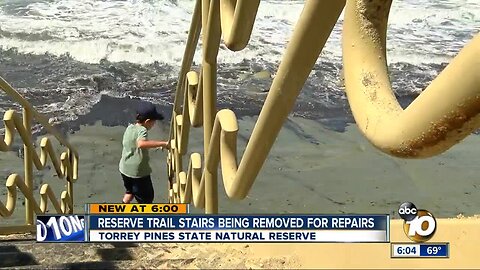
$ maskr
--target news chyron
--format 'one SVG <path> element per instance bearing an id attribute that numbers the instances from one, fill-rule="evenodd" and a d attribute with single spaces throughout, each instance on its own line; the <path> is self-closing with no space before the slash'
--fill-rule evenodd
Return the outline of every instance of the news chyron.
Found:
<path id="1" fill-rule="evenodd" d="M 84 215 L 37 215 L 36 232 L 37 230 L 36 237 L 37 242 L 62 242 L 67 243 L 86 242 L 86 223 L 85 225 L 86 219 Z"/>

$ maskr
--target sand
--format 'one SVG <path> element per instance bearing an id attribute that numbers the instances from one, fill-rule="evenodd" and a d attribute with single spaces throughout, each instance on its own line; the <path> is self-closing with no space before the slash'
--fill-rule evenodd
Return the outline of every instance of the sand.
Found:
<path id="1" fill-rule="evenodd" d="M 437 217 L 454 217 L 460 214 L 470 216 L 479 213 L 480 191 L 480 179 L 477 175 L 480 161 L 480 136 L 472 135 L 443 154 L 433 158 L 418 160 L 408 160 L 391 157 L 380 152 L 361 136 L 355 125 L 349 126 L 344 134 L 326 129 L 317 122 L 300 118 L 290 118 L 282 130 L 247 199 L 239 202 L 226 199 L 221 180 L 219 178 L 220 212 L 227 213 L 388 213 L 397 217 L 395 212 L 402 201 L 412 201 L 419 207 L 427 209 Z M 75 185 L 75 205 L 77 210 L 83 211 L 83 204 L 91 202 L 118 202 L 122 199 L 123 187 L 118 171 L 118 162 L 121 151 L 121 138 L 125 127 L 106 127 L 97 122 L 95 125 L 83 126 L 80 131 L 70 135 L 69 141 L 77 147 L 80 154 L 80 178 Z M 151 151 L 151 160 L 155 190 L 155 202 L 164 202 L 166 198 L 166 174 L 165 151 Z M 22 162 L 14 153 L 10 152 L 0 160 L 1 178 L 5 179 L 12 172 L 22 172 Z M 240 131 L 238 146 L 240 158 L 252 130 L 255 118 L 245 117 L 239 121 Z M 59 191 L 64 182 L 55 178 L 52 169 L 41 172 L 36 172 L 35 185 L 45 182 L 50 184 Z M 194 128 L 190 141 L 189 152 L 201 151 L 201 130 Z M 150 132 L 151 138 L 162 139 L 167 137 L 167 127 L 161 125 Z M 0 192 L 5 192 L 4 184 L 0 186 Z M 183 162 L 187 164 L 188 154 Z"/>
<path id="2" fill-rule="evenodd" d="M 395 158 L 381 153 L 362 137 L 355 125 L 348 126 L 345 132 L 341 133 L 326 129 L 315 121 L 291 117 L 284 126 L 264 166 L 247 198 L 240 202 L 226 199 L 221 180 L 219 179 L 220 213 L 387 213 L 398 219 L 396 212 L 401 202 L 410 201 L 434 214 L 436 218 L 455 217 L 459 214 L 470 216 L 480 213 L 480 179 L 477 175 L 480 158 L 479 152 L 480 136 L 472 135 L 443 154 L 436 157 L 422 160 L 407 160 Z M 249 268 L 346 267 L 428 267 L 430 260 L 421 260 L 389 259 L 389 244 L 277 244 L 230 244 L 173 245 L 168 254 L 162 251 L 162 244 L 148 244 L 154 246 L 152 253 L 158 252 L 169 258 L 183 258 L 195 254 L 199 258 L 181 267 Z M 80 178 L 75 185 L 75 207 L 78 212 L 83 212 L 83 203 L 96 202 L 120 202 L 124 190 L 118 171 L 118 161 L 121 149 L 122 126 L 106 127 L 98 122 L 93 125 L 82 126 L 80 130 L 69 136 L 70 142 L 77 147 L 80 154 Z M 466 256 L 473 256 L 474 244 L 471 240 L 480 241 L 480 222 L 476 219 L 462 223 L 445 220 L 440 221 L 435 241 L 450 241 L 452 246 L 452 260 L 443 260 L 443 267 L 453 266 L 456 260 L 462 261 L 464 266 L 480 266 Z M 166 202 L 165 152 L 155 150 L 151 155 L 156 196 L 155 202 Z M 22 172 L 22 164 L 15 152 L 9 152 L 0 159 L 1 179 L 5 179 L 11 172 Z M 240 131 L 238 146 L 240 158 L 256 119 L 251 117 L 243 117 L 239 122 Z M 36 186 L 43 182 L 51 184 L 58 194 L 64 182 L 53 177 L 54 171 L 48 170 L 36 174 Z M 189 151 L 201 151 L 201 130 L 196 129 L 192 132 Z M 407 241 L 397 220 L 392 223 L 392 241 Z M 17 223 L 23 218 L 22 205 L 19 199 L 18 209 L 11 219 L 1 219 L 1 225 Z M 151 138 L 162 139 L 167 137 L 167 125 L 161 125 L 150 132 Z M 5 203 L 5 186 L 0 182 L 0 198 Z M 431 266 L 440 265 L 436 260 Z M 458 251 L 467 251 L 463 256 Z M 202 210 L 192 209 L 198 214 Z M 366 256 L 370 259 L 361 259 Z"/>

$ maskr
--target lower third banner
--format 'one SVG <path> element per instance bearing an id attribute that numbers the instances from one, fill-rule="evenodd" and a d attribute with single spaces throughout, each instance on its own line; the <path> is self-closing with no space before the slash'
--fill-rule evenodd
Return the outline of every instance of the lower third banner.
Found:
<path id="1" fill-rule="evenodd" d="M 132 230 L 107 231 L 101 230 L 89 230 L 90 241 L 95 242 L 280 242 L 278 243 L 287 242 L 387 242 L 385 231 L 368 231 L 362 230 L 352 231 L 348 230 L 340 231 L 323 231 L 315 230 L 311 231 L 303 230 L 223 230 L 177 230 L 173 231 L 157 230 L 158 231 Z"/>
<path id="2" fill-rule="evenodd" d="M 88 222 L 89 226 L 89 241 L 94 242 L 280 242 L 364 242 L 389 242 L 389 215 L 383 215 L 236 215 L 207 215 L 143 216 L 121 215 L 111 216 L 91 215 Z"/>

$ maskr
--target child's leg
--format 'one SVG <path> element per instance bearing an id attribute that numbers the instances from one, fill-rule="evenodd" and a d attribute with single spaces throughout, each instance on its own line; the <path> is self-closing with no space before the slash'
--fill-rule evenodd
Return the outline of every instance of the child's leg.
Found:
<path id="1" fill-rule="evenodd" d="M 152 203 L 154 198 L 154 191 L 150 175 L 148 176 L 136 179 L 135 180 L 132 186 L 132 190 L 135 197 L 138 203 L 145 204 Z"/>
<path id="2" fill-rule="evenodd" d="M 135 181 L 131 178 L 122 174 L 121 173 L 122 177 L 126 191 L 123 198 L 123 203 L 130 203 L 133 199 L 134 197 L 132 189 L 133 181 Z"/>
<path id="3" fill-rule="evenodd" d="M 134 196 L 133 194 L 129 193 L 125 193 L 122 201 L 124 202 L 122 203 L 129 203 L 133 200 Z"/>

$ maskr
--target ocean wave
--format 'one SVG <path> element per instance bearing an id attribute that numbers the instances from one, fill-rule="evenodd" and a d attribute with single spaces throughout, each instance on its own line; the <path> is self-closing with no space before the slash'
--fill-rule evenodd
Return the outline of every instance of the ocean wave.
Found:
<path id="1" fill-rule="evenodd" d="M 26 0 L 7 0 L 0 3 L 0 74 L 24 95 L 40 110 L 59 122 L 75 119 L 90 112 L 91 108 L 104 96 L 117 97 L 133 97 L 151 101 L 167 106 L 171 105 L 195 1 L 189 0 L 165 1 L 140 1 L 60 0 L 48 1 Z M 395 93 L 403 107 L 408 106 L 438 74 L 473 35 L 478 32 L 480 23 L 480 3 L 476 0 L 448 0 L 419 2 L 412 0 L 393 2 L 390 18 L 387 43 L 390 75 Z M 261 2 L 251 39 L 247 47 L 239 52 L 231 52 L 221 45 L 218 57 L 218 108 L 234 108 L 239 115 L 253 115 L 258 114 L 272 82 L 290 36 L 303 8 L 304 1 L 291 1 L 271 0 Z M 352 118 L 341 80 L 342 67 L 341 40 L 343 17 L 342 13 L 299 97 L 292 114 L 322 121 L 350 122 Z M 0 111 L 7 109 L 10 103 L 6 97 L 0 95 Z M 194 70 L 201 62 L 200 45 L 194 59 Z"/>
<path id="2" fill-rule="evenodd" d="M 53 1 L 17 0 L 0 3 L 0 46 L 4 49 L 17 48 L 20 52 L 39 54 L 49 53 L 59 56 L 67 53 L 74 59 L 87 63 L 99 63 L 103 58 L 113 62 L 126 61 L 141 64 L 148 64 L 156 61 L 179 67 L 182 57 L 195 1 L 189 0 L 165 1 L 141 1 L 59 0 Z M 480 3 L 476 0 L 465 0 L 419 1 L 407 0 L 393 3 L 389 18 L 388 47 L 389 62 L 408 62 L 413 64 L 434 63 L 438 64 L 450 60 L 480 28 Z M 244 60 L 261 60 L 271 63 L 278 63 L 303 8 L 304 1 L 272 1 L 261 1 L 250 43 L 242 52 L 231 52 L 225 49 L 220 51 L 218 61 L 225 63 L 239 63 Z M 340 61 L 341 57 L 341 35 L 343 18 L 342 14 L 329 39 L 322 55 L 322 60 Z M 201 53 L 198 47 L 195 60 L 199 63 Z"/>
<path id="3" fill-rule="evenodd" d="M 41 112 L 48 114 L 54 123 L 69 121 L 73 121 L 82 115 L 88 114 L 93 106 L 104 96 L 121 98 L 128 97 L 146 100 L 171 108 L 177 81 L 176 67 L 160 62 L 142 65 L 128 62 L 112 62 L 103 58 L 99 63 L 91 64 L 78 61 L 67 55 L 57 56 L 50 54 L 25 54 L 13 49 L 7 50 L 0 50 L 0 74 Z M 237 115 L 258 115 L 275 76 L 279 64 L 266 62 L 259 60 L 244 60 L 238 64 L 222 63 L 218 67 L 217 92 L 217 108 L 233 108 Z M 336 121 L 335 128 L 340 123 L 348 123 L 353 121 L 341 78 L 342 72 L 341 62 L 317 61 L 299 96 L 292 114 L 329 123 Z M 433 64 L 415 65 L 408 63 L 391 63 L 389 67 L 393 89 L 402 106 L 405 107 L 424 90 L 427 86 L 447 64 Z M 11 101 L 5 96 L 0 95 L 0 113 L 11 107 Z"/>

